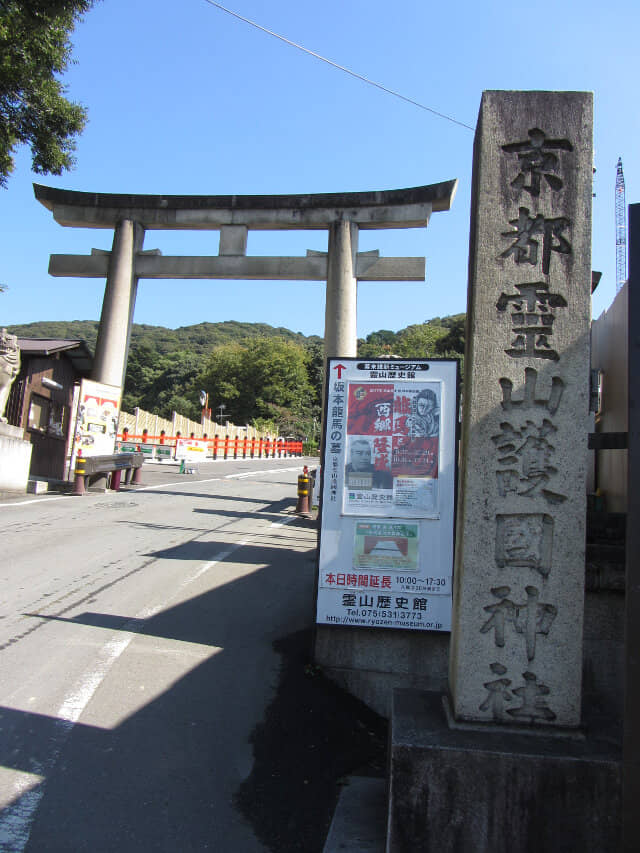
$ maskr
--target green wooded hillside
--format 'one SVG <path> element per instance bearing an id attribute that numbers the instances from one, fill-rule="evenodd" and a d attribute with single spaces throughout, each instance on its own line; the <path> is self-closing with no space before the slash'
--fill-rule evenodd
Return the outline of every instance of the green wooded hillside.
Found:
<path id="1" fill-rule="evenodd" d="M 164 355 L 174 351 L 188 349 L 197 353 L 206 353 L 219 344 L 228 343 L 252 337 L 275 335 L 303 343 L 307 341 L 322 341 L 320 337 L 308 337 L 281 327 L 275 328 L 266 324 L 246 323 L 231 321 L 216 323 L 204 323 L 172 329 L 161 326 L 134 323 L 132 328 L 131 349 L 143 344 Z M 93 353 L 99 325 L 99 321 L 41 321 L 8 327 L 10 332 L 21 337 L 40 338 L 79 339 L 85 340 Z"/>
<path id="2" fill-rule="evenodd" d="M 262 324 L 228 321 L 219 323 L 203 323 L 173 329 L 134 323 L 123 397 L 123 409 L 131 411 L 137 406 L 167 418 L 177 411 L 195 420 L 200 418 L 199 394 L 202 389 L 209 394 L 209 406 L 215 416 L 224 405 L 223 418 L 238 424 L 253 423 L 264 428 L 276 428 L 283 434 L 312 439 L 320 416 L 324 363 L 322 338 Z M 379 330 L 358 341 L 358 355 L 364 357 L 455 357 L 462 361 L 464 349 L 464 313 L 411 325 L 399 331 Z M 44 321 L 8 327 L 10 332 L 20 337 L 82 339 L 94 350 L 99 324 L 95 321 Z"/>

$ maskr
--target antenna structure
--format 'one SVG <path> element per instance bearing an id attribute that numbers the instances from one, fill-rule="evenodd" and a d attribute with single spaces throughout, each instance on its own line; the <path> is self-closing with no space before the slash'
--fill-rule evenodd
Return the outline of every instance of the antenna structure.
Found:
<path id="1" fill-rule="evenodd" d="M 616 239 L 616 293 L 618 293 L 627 280 L 627 261 L 626 216 L 625 185 L 622 162 L 622 158 L 618 158 L 617 167 L 615 189 L 615 217 Z"/>

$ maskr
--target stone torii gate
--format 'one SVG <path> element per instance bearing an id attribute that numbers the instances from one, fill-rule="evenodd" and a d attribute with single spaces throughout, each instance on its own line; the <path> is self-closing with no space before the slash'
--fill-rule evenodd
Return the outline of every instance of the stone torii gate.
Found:
<path id="1" fill-rule="evenodd" d="M 114 229 L 112 251 L 92 250 L 90 255 L 51 255 L 49 269 L 52 276 L 107 278 L 95 355 L 93 379 L 114 386 L 123 386 L 138 279 L 306 280 L 326 282 L 325 335 L 325 356 L 356 357 L 356 298 L 358 281 L 423 281 L 425 277 L 425 258 L 381 258 L 378 251 L 357 252 L 359 230 L 426 227 L 432 212 L 449 210 L 457 187 L 457 179 L 420 187 L 385 191 L 273 196 L 176 196 L 111 194 L 68 191 L 34 184 L 35 198 L 51 211 L 55 220 L 63 226 Z M 328 230 L 328 253 L 308 251 L 306 257 L 246 256 L 248 230 Z M 218 256 L 163 256 L 159 250 L 142 251 L 145 230 L 216 230 L 220 231 Z"/>

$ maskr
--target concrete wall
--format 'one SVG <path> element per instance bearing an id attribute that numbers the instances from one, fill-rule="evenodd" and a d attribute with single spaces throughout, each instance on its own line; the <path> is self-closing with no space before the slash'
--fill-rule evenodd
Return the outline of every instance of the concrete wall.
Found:
<path id="1" fill-rule="evenodd" d="M 445 692 L 447 681 L 449 642 L 449 632 L 427 632 L 316 625 L 315 661 L 330 679 L 354 695 L 383 717 L 390 718 L 393 691 L 396 688 L 412 688 Z"/>
<path id="2" fill-rule="evenodd" d="M 608 310 L 592 323 L 591 340 L 591 367 L 603 371 L 602 396 L 602 411 L 596 418 L 596 432 L 626 432 L 628 428 L 628 370 L 627 366 L 628 354 L 627 329 L 628 325 L 628 285 L 624 284 Z M 627 508 L 627 450 L 600 450 L 596 452 L 595 473 L 595 485 L 605 496 L 607 510 L 611 512 L 625 512 Z"/>
<path id="3" fill-rule="evenodd" d="M 11 492 L 26 493 L 32 448 L 31 442 L 22 439 L 22 429 L 0 422 L 0 492 Z"/>

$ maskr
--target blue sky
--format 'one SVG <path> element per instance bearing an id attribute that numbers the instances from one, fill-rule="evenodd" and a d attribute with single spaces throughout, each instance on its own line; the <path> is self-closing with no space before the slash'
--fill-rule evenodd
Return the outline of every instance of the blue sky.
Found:
<path id="1" fill-rule="evenodd" d="M 472 132 L 375 89 L 227 15 L 204 0 L 103 0 L 87 15 L 74 34 L 76 62 L 65 77 L 70 97 L 89 107 L 89 124 L 77 143 L 77 169 L 58 178 L 31 174 L 29 150 L 21 149 L 7 190 L 0 190 L 0 281 L 10 288 L 0 295 L 0 326 L 43 320 L 99 319 L 104 281 L 89 279 L 51 279 L 46 270 L 51 253 L 89 253 L 92 247 L 110 249 L 110 231 L 62 228 L 33 197 L 32 181 L 81 191 L 180 194 L 270 194 L 394 189 L 458 178 L 458 192 L 451 211 L 433 215 L 428 229 L 361 233 L 360 250 L 379 249 L 384 256 L 426 256 L 427 282 L 359 285 L 358 336 L 464 311 L 466 303 Z M 592 267 L 604 273 L 592 307 L 597 317 L 615 297 L 614 183 L 617 158 L 623 156 L 628 204 L 638 200 L 640 178 L 637 39 L 640 10 L 637 0 L 619 0 L 614 6 L 590 0 L 524 6 L 493 1 L 432 3 L 421 0 L 228 0 L 223 5 L 387 87 L 474 127 L 483 89 L 591 90 L 595 95 L 595 165 Z M 324 334 L 324 283 L 141 281 L 134 321 L 171 327 L 228 320 L 268 323 L 308 334 Z M 247 247 L 250 254 L 296 255 L 327 246 L 324 232 L 252 233 Z M 145 247 L 171 254 L 217 254 L 217 233 L 151 232 L 146 232 Z"/>

